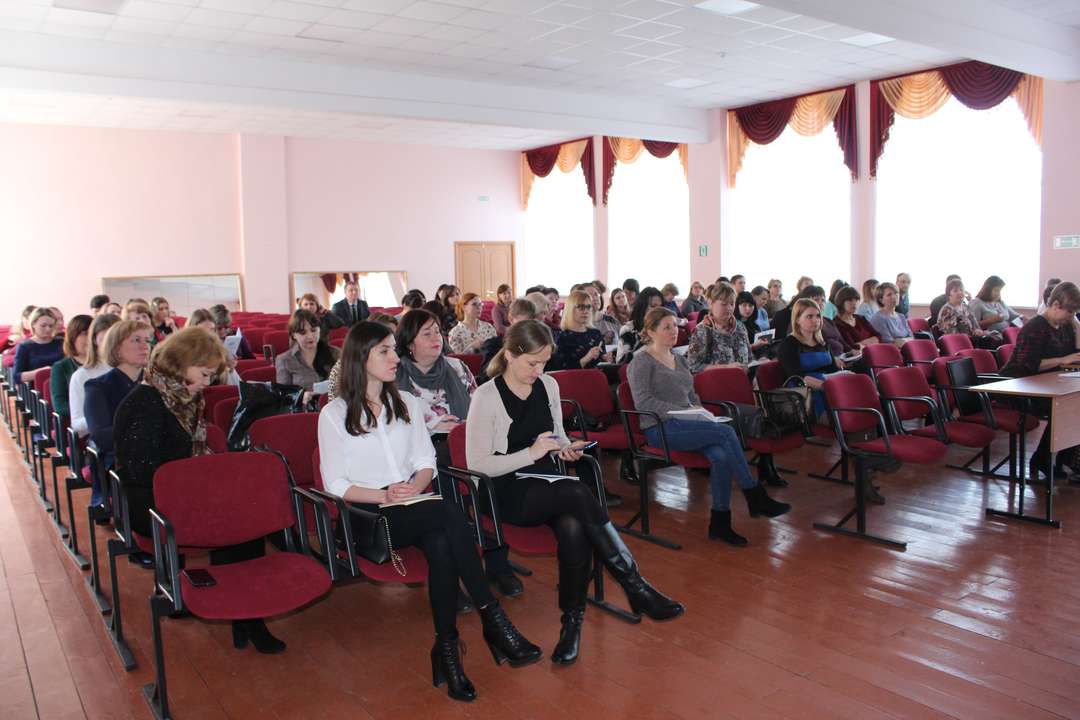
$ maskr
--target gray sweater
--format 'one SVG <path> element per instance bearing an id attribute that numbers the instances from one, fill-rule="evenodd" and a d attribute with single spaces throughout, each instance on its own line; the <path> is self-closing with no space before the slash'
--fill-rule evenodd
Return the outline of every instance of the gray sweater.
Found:
<path id="1" fill-rule="evenodd" d="M 636 352 L 628 367 L 627 374 L 631 392 L 637 410 L 654 412 L 658 414 L 662 421 L 670 419 L 667 412 L 677 410 L 684 410 L 694 406 L 700 407 L 701 403 L 694 390 L 693 379 L 684 357 L 675 355 L 675 368 L 671 369 L 658 361 L 647 351 Z M 656 424 L 652 417 L 641 416 L 641 429 L 646 429 Z"/>

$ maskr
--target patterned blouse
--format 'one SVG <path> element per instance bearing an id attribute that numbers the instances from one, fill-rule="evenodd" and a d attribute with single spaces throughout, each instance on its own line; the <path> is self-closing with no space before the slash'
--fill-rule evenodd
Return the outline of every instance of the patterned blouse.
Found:
<path id="1" fill-rule="evenodd" d="M 554 369 L 582 369 L 580 361 L 592 348 L 603 344 L 603 336 L 600 330 L 593 328 L 587 328 L 583 331 L 576 331 L 564 330 L 559 336 L 553 359 Z M 601 356 L 607 351 L 601 347 L 601 355 L 584 367 L 593 369 L 600 362 Z"/>
<path id="2" fill-rule="evenodd" d="M 477 331 L 471 331 L 464 322 L 460 322 L 453 326 L 449 333 L 449 344 L 453 353 L 457 354 L 476 353 L 479 349 L 473 349 L 469 347 L 478 341 L 484 341 L 497 336 L 495 328 L 492 324 L 478 320 Z"/>
<path id="3" fill-rule="evenodd" d="M 968 303 L 964 302 L 957 306 L 947 303 L 941 308 L 938 317 L 937 326 L 942 335 L 953 334 L 962 334 L 971 336 L 980 325 L 971 312 Z"/>
<path id="4" fill-rule="evenodd" d="M 691 337 L 687 357 L 687 362 L 691 372 L 697 374 L 713 364 L 727 364 L 736 362 L 746 367 L 751 358 L 749 340 L 745 325 L 732 319 L 734 327 L 727 331 L 714 327 L 711 322 L 699 324 Z"/>

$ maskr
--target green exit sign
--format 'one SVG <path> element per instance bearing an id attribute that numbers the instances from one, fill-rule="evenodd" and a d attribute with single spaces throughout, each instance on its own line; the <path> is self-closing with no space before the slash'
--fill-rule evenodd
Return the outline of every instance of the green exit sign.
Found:
<path id="1" fill-rule="evenodd" d="M 698 246 L 699 257 L 706 257 L 708 254 L 708 245 L 703 244 Z"/>
<path id="2" fill-rule="evenodd" d="M 1054 237 L 1054 249 L 1076 249 L 1080 248 L 1080 235 L 1062 235 Z"/>

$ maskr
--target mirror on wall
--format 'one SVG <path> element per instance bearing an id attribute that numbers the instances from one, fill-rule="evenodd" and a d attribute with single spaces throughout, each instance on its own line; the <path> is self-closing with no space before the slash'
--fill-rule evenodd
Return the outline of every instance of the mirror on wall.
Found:
<path id="1" fill-rule="evenodd" d="M 292 275 L 292 297 L 295 305 L 296 299 L 308 293 L 314 294 L 324 308 L 330 308 L 337 302 L 345 298 L 345 285 L 348 280 L 354 280 L 358 282 L 361 298 L 371 307 L 396 307 L 407 290 L 407 273 L 403 271 L 369 271 L 365 272 L 297 272 Z"/>
<path id="2" fill-rule="evenodd" d="M 102 278 L 102 291 L 114 301 L 122 304 L 132 298 L 142 298 L 149 302 L 155 297 L 163 297 L 169 301 L 170 309 L 178 315 L 188 317 L 194 309 L 207 308 L 217 304 L 223 304 L 231 310 L 243 310 L 243 292 L 240 274 L 209 274 L 204 275 L 112 277 Z"/>

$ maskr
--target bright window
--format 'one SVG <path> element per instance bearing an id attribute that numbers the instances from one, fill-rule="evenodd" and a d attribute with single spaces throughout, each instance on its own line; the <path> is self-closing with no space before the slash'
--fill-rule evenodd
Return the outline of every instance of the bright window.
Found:
<path id="1" fill-rule="evenodd" d="M 788 127 L 776 141 L 767 145 L 749 144 L 735 187 L 729 194 L 730 239 L 721 242 L 721 269 L 723 275 L 744 274 L 749 286 L 766 285 L 770 278 L 781 279 L 785 298 L 794 295 L 797 279 L 805 274 L 827 290 L 835 278 L 850 279 L 851 178 L 836 136 L 831 127 L 812 137 L 801 136 Z M 713 278 L 699 278 L 704 283 Z"/>
<path id="2" fill-rule="evenodd" d="M 593 207 L 587 192 L 582 170 L 578 167 L 567 174 L 555 167 L 547 177 L 534 179 L 525 216 L 523 240 L 518 249 L 517 268 L 519 292 L 533 285 L 543 285 L 555 288 L 565 296 L 572 285 L 594 279 L 593 226 Z"/>
<path id="3" fill-rule="evenodd" d="M 877 185 L 876 270 L 878 279 L 893 279 L 900 270 L 912 275 L 911 300 L 924 304 L 943 292 L 947 274 L 960 274 L 969 292 L 975 294 L 988 274 L 1000 275 L 1007 284 L 1001 295 L 1008 304 L 1034 307 L 1039 299 L 1039 254 L 1041 199 L 1041 152 L 1031 136 L 1018 105 L 1010 98 L 988 111 L 971 110 L 952 98 L 936 114 L 916 121 L 897 116 L 879 164 Z"/>
<path id="4" fill-rule="evenodd" d="M 609 240 L 608 245 L 608 279 L 611 286 L 621 285 L 626 278 L 635 277 L 643 288 L 650 285 L 659 288 L 669 282 L 676 283 L 682 296 L 689 291 L 690 279 L 689 232 L 689 192 L 677 151 L 662 160 L 643 151 L 634 163 L 617 165 L 608 203 Z"/>

